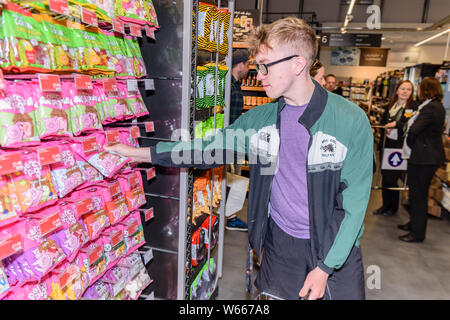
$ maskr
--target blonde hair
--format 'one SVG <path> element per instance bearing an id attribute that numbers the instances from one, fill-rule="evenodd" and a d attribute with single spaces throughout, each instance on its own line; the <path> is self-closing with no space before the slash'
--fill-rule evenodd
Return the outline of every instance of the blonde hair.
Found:
<path id="1" fill-rule="evenodd" d="M 262 46 L 273 50 L 271 45 L 275 45 L 284 46 L 293 51 L 292 53 L 301 55 L 306 59 L 308 68 L 312 65 L 313 61 L 317 54 L 318 48 L 318 42 L 314 31 L 304 20 L 294 17 L 287 17 L 282 19 L 277 20 L 270 24 L 264 24 L 258 27 L 250 36 L 248 42 L 250 47 L 249 49 L 251 56 L 255 56 L 260 51 Z"/>

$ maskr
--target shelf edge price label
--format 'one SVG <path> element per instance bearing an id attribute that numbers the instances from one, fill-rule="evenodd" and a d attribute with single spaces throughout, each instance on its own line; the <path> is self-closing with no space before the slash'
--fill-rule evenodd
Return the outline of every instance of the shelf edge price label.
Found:
<path id="1" fill-rule="evenodd" d="M 145 79 L 144 82 L 145 90 L 155 90 L 154 79 Z"/>
<path id="2" fill-rule="evenodd" d="M 153 249 L 151 248 L 147 250 L 143 255 L 144 264 L 146 265 L 151 259 L 152 261 L 153 255 Z"/>
<path id="3" fill-rule="evenodd" d="M 95 137 L 88 137 L 83 140 L 82 143 L 84 153 L 86 154 L 90 152 L 98 150 L 98 148 L 97 141 Z"/>
<path id="4" fill-rule="evenodd" d="M 81 14 L 82 22 L 89 25 L 97 27 L 98 26 L 98 22 L 96 13 L 83 7 L 81 7 Z"/>
<path id="5" fill-rule="evenodd" d="M 3 175 L 23 170 L 22 156 L 21 152 L 15 152 L 13 153 L 8 153 L 1 155 L 0 156 L 0 175 Z"/>
<path id="6" fill-rule="evenodd" d="M 114 92 L 118 91 L 116 79 L 114 78 L 106 78 L 104 79 L 103 80 L 103 86 L 105 91 L 108 92 Z"/>
<path id="7" fill-rule="evenodd" d="M 138 126 L 132 126 L 130 129 L 130 133 L 132 138 L 136 138 L 140 137 L 140 130 Z"/>
<path id="8" fill-rule="evenodd" d="M 39 227 L 41 234 L 41 236 L 44 236 L 62 226 L 62 222 L 59 216 L 58 212 L 56 212 L 44 219 L 39 222 Z"/>
<path id="9" fill-rule="evenodd" d="M 149 122 L 145 122 L 145 131 L 148 132 L 154 132 L 154 122 L 152 121 L 147 121 Z"/>
<path id="10" fill-rule="evenodd" d="M 74 77 L 75 82 L 75 86 L 77 90 L 92 90 L 93 88 L 92 82 L 90 77 L 89 75 L 79 74 L 75 74 Z"/>
<path id="11" fill-rule="evenodd" d="M 55 147 L 50 147 L 38 149 L 38 150 L 39 159 L 41 166 L 48 165 L 54 163 L 60 162 L 62 160 L 59 147 L 57 146 L 53 146 Z"/>
<path id="12" fill-rule="evenodd" d="M 61 86 L 60 79 L 58 75 L 50 74 L 39 74 L 38 77 L 41 91 L 46 92 L 60 92 L 61 90 Z"/>
<path id="13" fill-rule="evenodd" d="M 153 179 L 156 175 L 155 167 L 153 167 L 147 170 L 146 171 L 147 176 L 147 180 L 149 180 Z"/>
<path id="14" fill-rule="evenodd" d="M 21 234 L 17 234 L 15 235 L 10 237 L 5 240 L 0 240 L 0 261 L 14 254 L 23 250 L 23 247 Z"/>
<path id="15" fill-rule="evenodd" d="M 124 24 L 122 20 L 116 19 L 112 19 L 112 26 L 114 31 L 117 32 L 124 34 L 125 33 L 124 28 Z"/>
<path id="16" fill-rule="evenodd" d="M 108 145 L 113 144 L 120 143 L 119 134 L 118 130 L 109 130 L 107 131 L 106 132 L 106 140 Z"/>
<path id="17" fill-rule="evenodd" d="M 135 79 L 130 79 L 128 80 L 127 81 L 127 90 L 132 92 L 136 92 L 140 91 L 138 89 L 138 81 Z"/>
<path id="18" fill-rule="evenodd" d="M 155 37 L 154 28 L 151 27 L 147 25 L 145 27 L 145 32 L 148 38 L 149 36 L 150 38 L 155 40 Z"/>
<path id="19" fill-rule="evenodd" d="M 142 30 L 140 25 L 132 23 L 129 24 L 130 31 L 130 35 L 133 36 L 138 37 L 142 37 Z"/>
<path id="20" fill-rule="evenodd" d="M 148 209 L 144 212 L 145 222 L 149 221 L 150 220 L 154 217 L 154 211 L 153 207 L 149 209 Z"/>
<path id="21" fill-rule="evenodd" d="M 68 16 L 70 15 L 70 11 L 68 5 L 68 1 L 66 0 L 49 0 L 49 6 L 50 10 L 60 14 Z"/>

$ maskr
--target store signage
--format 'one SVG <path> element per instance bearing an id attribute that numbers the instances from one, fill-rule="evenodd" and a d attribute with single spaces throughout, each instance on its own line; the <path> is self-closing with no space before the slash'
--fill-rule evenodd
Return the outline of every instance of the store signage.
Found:
<path id="1" fill-rule="evenodd" d="M 59 147 L 57 146 L 53 146 L 55 147 L 50 147 L 38 149 L 39 161 L 41 165 L 41 166 L 59 162 L 62 160 Z"/>
<path id="2" fill-rule="evenodd" d="M 75 82 L 75 86 L 77 90 L 92 90 L 93 88 L 92 82 L 90 76 L 88 75 L 79 74 L 75 74 L 74 77 Z"/>
<path id="3" fill-rule="evenodd" d="M 22 161 L 21 152 L 17 152 L 13 153 L 8 153 L 1 155 L 0 156 L 0 175 L 3 175 L 23 170 L 23 165 Z"/>
<path id="4" fill-rule="evenodd" d="M 365 34 L 347 33 L 343 34 L 339 33 L 321 33 L 320 45 L 325 46 L 336 47 L 380 47 L 382 34 Z"/>
<path id="5" fill-rule="evenodd" d="M 49 7 L 51 11 L 64 15 L 69 16 L 70 14 L 70 13 L 67 0 L 49 0 Z"/>
<path id="6" fill-rule="evenodd" d="M 114 32 L 115 31 L 123 34 L 125 33 L 124 28 L 124 24 L 122 20 L 116 19 L 112 19 L 112 24 Z"/>
<path id="7" fill-rule="evenodd" d="M 383 159 L 381 169 L 386 170 L 407 170 L 407 161 L 403 159 L 402 158 L 402 149 L 386 148 L 385 148 L 383 152 Z"/>
<path id="8" fill-rule="evenodd" d="M 58 75 L 46 74 L 39 74 L 38 77 L 41 91 L 46 92 L 60 92 L 61 88 L 60 79 Z"/>
<path id="9" fill-rule="evenodd" d="M 388 48 L 361 48 L 360 51 L 360 56 L 359 65 L 362 66 L 371 66 L 384 67 L 386 66 L 387 58 L 389 50 Z"/>
<path id="10" fill-rule="evenodd" d="M 21 234 L 17 234 L 4 240 L 0 240 L 0 260 L 2 260 L 14 254 L 23 250 L 22 239 Z"/>
<path id="11" fill-rule="evenodd" d="M 83 23 L 97 27 L 98 26 L 98 22 L 96 13 L 83 7 L 81 7 L 81 13 L 82 21 Z"/>

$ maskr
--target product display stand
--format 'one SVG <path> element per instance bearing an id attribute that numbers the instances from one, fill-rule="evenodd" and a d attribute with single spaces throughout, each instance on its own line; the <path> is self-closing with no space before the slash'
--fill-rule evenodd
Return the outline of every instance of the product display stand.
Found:
<path id="1" fill-rule="evenodd" d="M 194 126 L 213 115 L 214 130 L 216 126 L 216 108 L 212 107 L 200 109 L 196 109 L 197 95 L 197 79 L 198 47 L 197 39 L 198 1 L 185 1 L 179 0 L 167 5 L 155 5 L 161 29 L 157 35 L 157 42 L 144 37 L 141 43 L 142 55 L 150 78 L 154 79 L 155 90 L 141 93 L 147 106 L 151 111 L 147 119 L 154 122 L 154 133 L 142 142 L 142 146 L 151 146 L 161 141 L 189 140 L 194 138 Z M 226 181 L 224 172 L 221 184 L 221 202 L 217 213 L 213 214 L 212 201 L 210 207 L 211 217 L 216 215 L 219 220 L 219 232 L 216 251 L 209 246 L 204 258 L 195 267 L 192 262 L 193 258 L 192 240 L 195 229 L 193 218 L 194 204 L 194 182 L 200 171 L 194 168 L 190 169 L 167 168 L 155 166 L 155 178 L 144 187 L 148 201 L 154 209 L 155 218 L 144 224 L 144 234 L 147 245 L 153 249 L 155 261 L 148 266 L 148 271 L 154 282 L 155 297 L 159 299 L 190 299 L 192 286 L 197 275 L 203 272 L 203 268 L 209 269 L 213 267 L 210 258 L 217 255 L 217 271 L 213 283 L 217 286 L 217 278 L 222 274 L 224 222 L 224 203 L 226 187 Z M 228 31 L 229 44 L 226 64 L 229 69 L 225 79 L 224 127 L 228 123 L 229 111 L 229 97 L 231 78 L 231 27 Z M 217 105 L 219 81 L 214 81 L 214 105 Z M 212 218 L 210 218 L 206 236 L 211 244 Z M 218 79 L 218 68 L 219 56 L 216 49 L 216 64 L 214 79 Z M 210 185 L 214 186 L 214 173 L 225 169 L 217 168 L 212 171 Z M 233 11 L 233 1 L 228 2 L 228 10 Z M 215 190 L 213 186 L 209 194 L 212 200 Z M 178 129 L 182 129 L 182 134 L 174 136 Z M 216 7 L 221 7 L 220 3 L 215 3 Z"/>

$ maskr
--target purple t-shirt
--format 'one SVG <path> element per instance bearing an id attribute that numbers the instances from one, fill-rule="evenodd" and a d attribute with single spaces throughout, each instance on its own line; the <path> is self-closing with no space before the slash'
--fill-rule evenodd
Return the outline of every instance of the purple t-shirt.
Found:
<path id="1" fill-rule="evenodd" d="M 270 207 L 272 219 L 286 233 L 296 238 L 310 239 L 309 222 L 309 217 L 306 169 L 308 146 L 310 135 L 303 125 L 298 122 L 298 120 L 305 110 L 308 105 L 300 106 L 286 105 L 281 113 L 280 133 L 281 135 L 278 169 L 274 177 L 270 197 Z"/>

